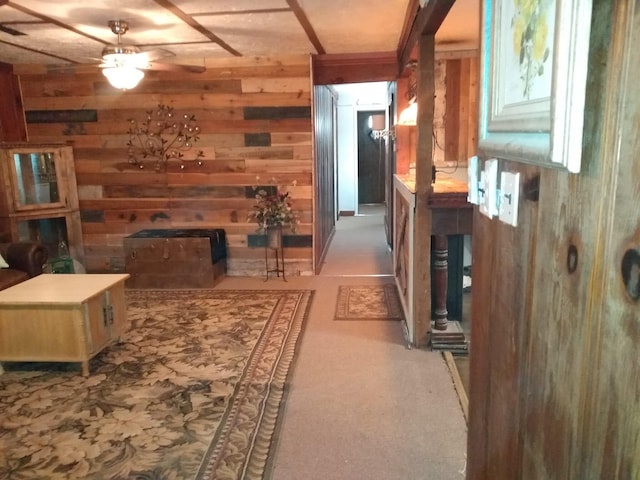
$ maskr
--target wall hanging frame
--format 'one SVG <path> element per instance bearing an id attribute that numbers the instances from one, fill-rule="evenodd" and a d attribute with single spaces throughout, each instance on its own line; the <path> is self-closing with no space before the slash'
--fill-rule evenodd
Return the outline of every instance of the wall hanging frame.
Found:
<path id="1" fill-rule="evenodd" d="M 592 0 L 485 0 L 483 4 L 481 42 L 481 78 L 478 149 L 481 156 L 496 157 L 548 167 L 558 167 L 577 174 L 580 170 Z"/>

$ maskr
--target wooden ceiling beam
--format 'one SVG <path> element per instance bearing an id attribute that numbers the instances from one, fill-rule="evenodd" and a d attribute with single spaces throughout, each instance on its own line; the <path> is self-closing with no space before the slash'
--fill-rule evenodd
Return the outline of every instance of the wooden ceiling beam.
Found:
<path id="1" fill-rule="evenodd" d="M 405 43 L 399 47 L 398 54 L 399 71 L 402 71 L 410 59 L 411 53 L 420 36 L 425 34 L 434 36 L 444 20 L 455 2 L 455 0 L 429 0 L 424 7 L 420 8 L 414 20 L 409 33 L 406 37 Z M 411 2 L 408 8 L 412 8 L 415 2 Z"/>
<path id="2" fill-rule="evenodd" d="M 313 85 L 325 85 L 379 81 L 394 81 L 397 77 L 398 70 L 397 55 L 395 51 L 389 52 L 379 52 L 356 54 L 334 54 L 316 55 L 312 56 L 313 66 Z"/>
<path id="3" fill-rule="evenodd" d="M 304 11 L 297 0 L 287 0 L 287 2 L 306 34 L 310 42 L 312 43 L 318 54 L 325 54 L 326 51 Z"/>

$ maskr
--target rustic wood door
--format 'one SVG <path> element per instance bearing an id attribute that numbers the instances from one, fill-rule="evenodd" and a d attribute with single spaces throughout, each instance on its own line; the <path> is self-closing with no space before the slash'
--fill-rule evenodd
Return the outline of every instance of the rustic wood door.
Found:
<path id="1" fill-rule="evenodd" d="M 368 204 L 383 203 L 385 194 L 385 170 L 383 154 L 383 144 L 384 140 L 381 138 L 375 138 L 369 124 L 369 120 L 372 115 L 385 115 L 385 111 L 359 111 L 357 117 L 358 139 L 358 204 Z"/>

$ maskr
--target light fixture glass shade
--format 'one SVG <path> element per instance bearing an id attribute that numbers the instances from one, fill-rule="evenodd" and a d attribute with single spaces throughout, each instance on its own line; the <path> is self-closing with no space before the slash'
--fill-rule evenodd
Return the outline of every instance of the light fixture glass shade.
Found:
<path id="1" fill-rule="evenodd" d="M 375 114 L 377 115 L 372 115 L 370 118 L 370 128 L 375 131 L 383 130 L 386 128 L 386 124 L 385 117 L 383 114 Z"/>
<path id="2" fill-rule="evenodd" d="M 417 123 L 417 113 L 418 107 L 416 101 L 408 105 L 401 113 L 399 117 L 398 124 L 403 125 L 415 126 Z"/>
<path id="3" fill-rule="evenodd" d="M 144 72 L 134 67 L 128 66 L 119 66 L 115 67 L 104 68 L 103 73 L 113 87 L 125 90 L 135 88 L 144 76 Z"/>

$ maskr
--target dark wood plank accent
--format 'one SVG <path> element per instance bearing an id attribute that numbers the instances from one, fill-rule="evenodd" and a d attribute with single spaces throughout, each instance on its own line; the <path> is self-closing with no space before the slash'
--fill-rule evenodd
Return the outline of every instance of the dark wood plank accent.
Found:
<path id="1" fill-rule="evenodd" d="M 313 79 L 314 85 L 326 85 L 372 81 L 394 81 L 398 75 L 398 65 L 396 52 L 372 52 L 374 53 L 350 54 L 329 54 L 313 56 Z"/>
<path id="2" fill-rule="evenodd" d="M 297 0 L 287 0 L 287 4 L 288 4 L 298 20 L 305 32 L 311 43 L 312 43 L 318 54 L 325 54 L 326 52 L 314 29 L 312 25 L 308 19 L 304 11 Z"/>
<path id="3" fill-rule="evenodd" d="M 282 239 L 283 247 L 288 248 L 312 247 L 312 235 L 291 235 L 283 234 Z M 248 246 L 251 247 L 265 247 L 267 243 L 267 236 L 264 234 L 252 234 L 247 236 Z M 285 257 L 287 253 L 285 250 Z"/>
<path id="4" fill-rule="evenodd" d="M 53 123 L 86 122 L 97 122 L 97 110 L 93 109 L 86 109 L 82 110 L 32 110 L 24 112 L 27 123 L 35 124 L 40 123 Z"/>
<path id="5" fill-rule="evenodd" d="M 255 146 L 271 146 L 271 134 L 268 132 L 264 133 L 244 133 L 245 140 L 244 144 L 248 147 Z"/>
<path id="6" fill-rule="evenodd" d="M 103 210 L 80 210 L 80 216 L 82 222 L 93 223 L 100 223 L 104 222 L 105 218 Z"/>
<path id="7" fill-rule="evenodd" d="M 293 106 L 289 107 L 247 107 L 243 108 L 244 120 L 270 119 L 288 119 L 307 118 L 311 117 L 311 111 L 310 107 L 298 107 Z"/>

